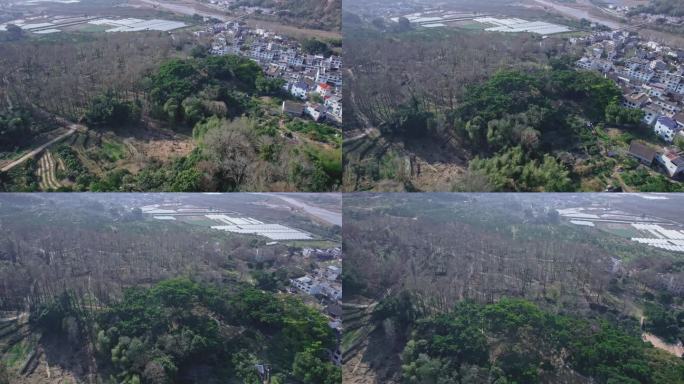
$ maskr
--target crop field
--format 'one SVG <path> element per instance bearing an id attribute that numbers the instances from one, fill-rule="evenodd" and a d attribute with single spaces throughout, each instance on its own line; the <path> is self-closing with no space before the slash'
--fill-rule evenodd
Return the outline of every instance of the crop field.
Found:
<path id="1" fill-rule="evenodd" d="M 562 26 L 545 22 L 535 21 L 529 21 L 522 19 L 515 18 L 505 19 L 501 19 L 489 17 L 483 18 L 476 18 L 475 21 L 495 25 L 495 27 L 486 28 L 487 31 L 512 33 L 519 32 L 528 32 L 545 35 L 569 32 L 569 28 Z"/>
<path id="2" fill-rule="evenodd" d="M 684 230 L 681 224 L 654 216 L 638 216 L 618 210 L 603 208 L 568 208 L 557 210 L 560 215 L 569 219 L 570 224 L 581 226 L 596 227 L 605 231 L 631 240 L 638 243 L 673 252 L 684 252 Z"/>
<path id="3" fill-rule="evenodd" d="M 62 183 L 56 175 L 57 172 L 65 170 L 64 162 L 59 158 L 55 156 L 52 152 L 48 150 L 43 153 L 38 160 L 37 175 L 39 179 L 39 185 L 41 190 L 55 190 L 61 187 Z"/>
<path id="4" fill-rule="evenodd" d="M 250 217 L 240 216 L 235 212 L 225 212 L 210 208 L 202 208 L 186 206 L 180 207 L 169 205 L 151 205 L 141 207 L 142 212 L 156 220 L 165 221 L 177 221 L 236 234 L 261 236 L 274 241 L 303 241 L 316 240 L 315 236 L 307 232 L 280 224 L 264 222 Z"/>
<path id="5" fill-rule="evenodd" d="M 105 18 L 90 21 L 87 23 L 95 25 L 102 25 L 111 26 L 114 28 L 107 29 L 106 32 L 127 32 L 148 31 L 152 30 L 159 31 L 169 31 L 185 27 L 187 25 L 182 22 L 156 19 L 146 20 L 133 18 L 121 19 L 109 19 Z"/>

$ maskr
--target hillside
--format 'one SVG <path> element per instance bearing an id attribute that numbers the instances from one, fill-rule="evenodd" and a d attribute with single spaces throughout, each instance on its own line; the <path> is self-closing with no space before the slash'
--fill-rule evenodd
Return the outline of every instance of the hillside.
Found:
<path id="1" fill-rule="evenodd" d="M 378 19 L 374 22 L 351 23 L 346 34 L 349 87 L 345 89 L 345 102 L 351 110 L 345 116 L 344 189 L 348 191 L 502 191 L 515 192 L 602 191 L 609 190 L 674 192 L 683 190 L 682 183 L 669 178 L 657 170 L 639 166 L 628 153 L 630 142 L 636 139 L 662 146 L 651 128 L 642 123 L 643 111 L 624 108 L 621 104 L 622 90 L 612 79 L 593 72 L 576 70 L 574 63 L 581 52 L 581 46 L 562 34 L 546 36 L 524 33 L 501 33 L 485 31 L 473 24 L 442 28 L 402 27 L 398 24 Z"/>
<path id="2" fill-rule="evenodd" d="M 128 288 L 121 299 L 105 304 L 94 304 L 87 298 L 68 292 L 34 303 L 27 323 L 19 319 L 3 320 L 3 332 L 0 342 L 4 356 L 2 364 L 10 382 L 45 383 L 45 371 L 49 380 L 99 381 L 114 380 L 120 383 L 167 383 L 172 382 L 195 383 L 215 383 L 238 379 L 244 382 L 261 382 L 255 364 L 267 364 L 272 383 L 291 382 L 290 375 L 299 380 L 309 374 L 316 383 L 337 383 L 340 372 L 327 359 L 326 349 L 334 346 L 334 334 L 327 324 L 326 318 L 297 299 L 265 292 L 246 286 L 226 284 L 199 284 L 186 278 L 161 281 L 150 288 Z"/>
<path id="3" fill-rule="evenodd" d="M 344 239 L 346 250 L 344 283 L 346 331 L 343 343 L 347 379 L 353 383 L 419 383 L 424 382 L 489 383 L 500 377 L 503 382 L 550 383 L 614 382 L 681 383 L 684 366 L 678 357 L 645 343 L 641 339 L 662 340 L 674 346 L 684 337 L 684 308 L 680 298 L 684 284 L 681 270 L 682 254 L 641 247 L 620 234 L 620 227 L 578 228 L 554 214 L 556 208 L 591 205 L 604 207 L 614 205 L 595 195 L 550 195 L 546 196 L 430 194 L 424 196 L 371 194 L 346 197 Z M 659 204 L 640 203 L 638 197 L 629 197 L 611 209 L 637 215 Z M 595 346 L 596 339 L 607 344 Z"/>
<path id="4" fill-rule="evenodd" d="M 339 228 L 308 214 L 276 196 L 241 194 L 222 195 L 210 194 L 88 194 L 75 199 L 69 194 L 6 194 L 0 204 L 0 383 L 34 384 L 61 382 L 174 383 L 261 383 L 269 376 L 272 383 L 290 384 L 339 383 L 340 369 L 330 361 L 331 351 L 337 348 L 338 331 L 331 327 L 324 299 L 302 294 L 290 287 L 290 280 L 340 262 L 326 258 L 325 264 L 302 256 L 303 247 L 330 248 L 339 246 Z M 241 216 L 254 218 L 306 232 L 310 240 L 274 241 L 264 236 L 226 232 L 211 228 L 217 224 L 216 217 Z M 296 196 L 301 205 L 333 207 L 339 213 L 339 196 L 310 197 Z M 255 365 L 263 365 L 261 374 Z"/>
<path id="5" fill-rule="evenodd" d="M 289 98 L 282 90 L 282 80 L 268 79 L 258 65 L 248 59 L 232 55 L 217 57 L 192 57 L 166 51 L 174 48 L 166 44 L 151 57 L 145 57 L 154 42 L 169 44 L 169 40 L 161 37 L 141 37 L 142 46 L 138 47 L 118 37 L 103 36 L 67 44 L 68 57 L 51 57 L 51 49 L 35 55 L 46 60 L 46 66 L 34 69 L 28 81 L 21 69 L 11 74 L 12 83 L 25 85 L 11 90 L 22 101 L 13 105 L 0 105 L 0 164 L 3 168 L 53 137 L 66 133 L 65 137 L 46 151 L 37 153 L 34 159 L 0 173 L 2 191 L 177 191 L 337 191 L 341 183 L 341 130 L 334 126 L 282 115 L 282 101 Z M 62 92 L 63 97 L 56 100 L 49 95 L 66 82 L 78 82 L 77 78 L 88 71 L 94 79 L 123 79 L 120 83 L 102 90 L 103 83 L 89 83 L 80 90 Z M 13 67 L 22 61 L 36 59 L 23 51 L 34 42 L 27 40 L 1 47 L 7 54 L 5 67 Z M 122 46 L 103 61 L 100 52 Z M 43 115 L 62 116 L 45 124 Z M 62 66 L 62 62 L 74 62 L 79 55 L 84 56 L 72 66 Z M 53 76 L 55 66 L 60 66 L 60 77 Z M 111 61 L 129 64 L 113 68 Z M 33 81 L 45 81 L 39 88 Z"/>

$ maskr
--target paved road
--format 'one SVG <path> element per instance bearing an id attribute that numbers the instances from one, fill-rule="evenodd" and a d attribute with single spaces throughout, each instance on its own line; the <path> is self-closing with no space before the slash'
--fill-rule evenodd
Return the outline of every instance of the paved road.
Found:
<path id="1" fill-rule="evenodd" d="M 237 17 L 228 15 L 222 13 L 222 11 L 216 10 L 216 13 L 212 13 L 199 10 L 191 6 L 178 4 L 171 4 L 154 0 L 139 0 L 145 3 L 177 13 L 191 16 L 196 14 L 205 17 L 215 18 L 224 22 L 232 22 L 245 17 L 249 14 Z M 210 7 L 209 4 L 205 6 Z"/>
<path id="2" fill-rule="evenodd" d="M 534 0 L 538 3 L 547 7 L 553 8 L 560 13 L 569 16 L 579 19 L 583 18 L 593 22 L 600 23 L 605 25 L 613 29 L 620 29 L 626 26 L 626 25 L 607 19 L 601 18 L 597 16 L 591 14 L 587 10 L 575 8 L 559 4 L 553 1 L 547 0 Z"/>
<path id="3" fill-rule="evenodd" d="M 77 131 L 79 126 L 75 124 L 71 124 L 67 132 L 32 150 L 18 159 L 2 167 L 0 171 L 6 172 L 19 165 L 31 158 L 40 153 L 47 148 L 57 142 L 73 134 Z"/>
<path id="4" fill-rule="evenodd" d="M 294 198 L 288 197 L 281 194 L 272 194 L 270 193 L 266 195 L 276 197 L 286 202 L 295 207 L 299 208 L 303 210 L 310 215 L 334 225 L 342 226 L 342 214 L 334 212 L 318 207 L 309 205 L 301 201 Z"/>

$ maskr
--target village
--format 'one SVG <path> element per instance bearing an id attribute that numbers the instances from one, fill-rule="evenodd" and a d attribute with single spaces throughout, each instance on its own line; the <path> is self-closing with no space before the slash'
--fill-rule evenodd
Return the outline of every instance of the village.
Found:
<path id="1" fill-rule="evenodd" d="M 332 362 L 338 366 L 342 365 L 341 339 L 343 330 L 342 323 L 342 284 L 341 280 L 342 268 L 342 249 L 338 247 L 324 249 L 316 248 L 303 248 L 302 256 L 311 260 L 312 270 L 304 276 L 290 280 L 290 293 L 295 294 L 307 295 L 317 299 L 324 308 L 325 315 L 329 317 L 329 326 L 335 330 L 337 337 L 337 347 L 335 351 L 329 351 Z"/>
<path id="2" fill-rule="evenodd" d="M 631 18 L 632 23 L 645 23 L 649 24 L 656 23 L 663 25 L 680 26 L 684 25 L 684 17 L 680 16 L 675 16 L 664 14 L 655 14 L 643 12 L 634 12 L 635 8 L 628 6 L 612 4 L 608 4 L 606 11 L 623 18 Z"/>
<path id="3" fill-rule="evenodd" d="M 636 140 L 631 143 L 629 153 L 644 165 L 661 168 L 672 178 L 677 178 L 684 170 L 684 158 L 681 153 L 681 144 L 684 140 L 684 50 L 672 48 L 653 41 L 645 41 L 635 32 L 617 30 L 606 32 L 597 32 L 585 37 L 571 39 L 571 43 L 586 46 L 584 56 L 574 64 L 580 69 L 600 72 L 605 76 L 614 80 L 623 92 L 622 106 L 631 109 L 637 109 L 644 112 L 643 123 L 650 127 L 658 138 L 658 143 L 648 143 Z"/>
<path id="4" fill-rule="evenodd" d="M 239 21 L 213 24 L 194 34 L 199 38 L 208 38 L 211 42 L 210 55 L 223 55 L 232 54 L 247 57 L 258 63 L 263 69 L 269 79 L 283 79 L 283 89 L 296 100 L 285 100 L 282 105 L 282 112 L 287 115 L 300 117 L 307 116 L 316 122 L 327 122 L 338 126 L 342 121 L 342 58 L 334 54 L 311 54 L 306 52 L 298 41 L 261 28 L 251 29 Z"/>

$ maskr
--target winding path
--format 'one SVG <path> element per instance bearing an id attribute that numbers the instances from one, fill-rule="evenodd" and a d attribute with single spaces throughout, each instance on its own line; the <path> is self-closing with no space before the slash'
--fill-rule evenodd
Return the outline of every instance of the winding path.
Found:
<path id="1" fill-rule="evenodd" d="M 36 148 L 30 151 L 16 160 L 0 168 L 0 171 L 6 172 L 23 163 L 30 158 L 31 158 L 42 152 L 44 150 L 54 144 L 75 133 L 81 126 L 75 124 L 71 124 L 67 132 L 59 136 Z"/>

